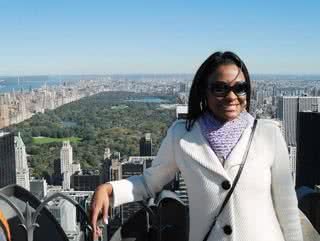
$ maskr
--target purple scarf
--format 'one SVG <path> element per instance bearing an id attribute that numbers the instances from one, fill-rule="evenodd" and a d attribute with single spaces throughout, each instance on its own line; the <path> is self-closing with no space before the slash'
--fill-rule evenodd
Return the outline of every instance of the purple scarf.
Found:
<path id="1" fill-rule="evenodd" d="M 238 118 L 234 119 L 235 120 L 225 122 L 221 122 L 215 118 L 210 112 L 206 112 L 200 117 L 199 122 L 202 133 L 207 140 L 210 146 L 222 163 L 226 160 L 229 155 L 236 144 L 239 140 L 244 130 L 253 123 L 254 119 L 248 112 L 241 112 Z"/>

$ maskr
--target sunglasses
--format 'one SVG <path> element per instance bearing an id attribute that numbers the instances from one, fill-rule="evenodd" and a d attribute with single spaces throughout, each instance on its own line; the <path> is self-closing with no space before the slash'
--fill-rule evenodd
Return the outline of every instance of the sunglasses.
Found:
<path id="1" fill-rule="evenodd" d="M 230 91 L 232 91 L 238 96 L 244 96 L 247 94 L 248 88 L 248 83 L 244 81 L 238 82 L 233 85 L 234 86 L 229 86 L 229 85 L 221 81 L 216 81 L 211 84 L 210 84 L 208 88 L 211 93 L 215 96 L 219 97 L 223 97 L 227 96 Z"/>

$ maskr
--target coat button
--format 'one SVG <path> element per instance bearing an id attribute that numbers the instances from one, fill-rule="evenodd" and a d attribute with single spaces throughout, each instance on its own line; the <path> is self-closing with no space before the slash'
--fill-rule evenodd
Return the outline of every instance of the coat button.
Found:
<path id="1" fill-rule="evenodd" d="M 226 180 L 221 183 L 223 184 L 221 184 L 223 189 L 228 190 L 231 188 L 231 185 L 229 181 Z"/>
<path id="2" fill-rule="evenodd" d="M 223 228 L 225 234 L 227 235 L 231 235 L 232 233 L 232 229 L 230 225 L 225 225 Z"/>

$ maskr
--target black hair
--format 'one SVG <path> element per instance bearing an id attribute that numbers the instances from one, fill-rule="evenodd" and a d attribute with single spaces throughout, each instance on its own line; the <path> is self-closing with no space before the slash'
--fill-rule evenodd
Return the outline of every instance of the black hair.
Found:
<path id="1" fill-rule="evenodd" d="M 233 64 L 239 67 L 243 73 L 248 86 L 246 95 L 247 101 L 246 109 L 249 113 L 250 106 L 251 88 L 251 84 L 249 73 L 246 66 L 242 60 L 233 52 L 228 51 L 226 52 L 215 52 L 204 61 L 197 71 L 194 77 L 192 85 L 190 90 L 188 106 L 188 111 L 186 123 L 186 127 L 187 131 L 191 130 L 196 120 L 206 111 L 208 107 L 207 105 L 206 92 L 208 84 L 208 80 L 212 73 L 214 73 L 219 66 Z"/>

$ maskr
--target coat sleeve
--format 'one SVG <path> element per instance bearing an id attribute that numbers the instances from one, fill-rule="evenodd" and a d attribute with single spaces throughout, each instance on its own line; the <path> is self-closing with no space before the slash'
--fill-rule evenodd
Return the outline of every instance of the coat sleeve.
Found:
<path id="1" fill-rule="evenodd" d="M 144 171 L 143 175 L 129 177 L 129 178 L 116 181 L 109 182 L 113 188 L 112 206 L 116 207 L 123 204 L 135 201 L 139 201 L 145 199 L 149 197 L 154 197 L 156 193 L 162 190 L 163 186 L 170 182 L 174 178 L 175 174 L 178 170 L 175 159 L 174 148 L 174 137 L 173 130 L 176 124 L 174 124 L 168 129 L 166 137 L 163 140 L 157 155 L 153 161 L 152 166 Z"/>
<path id="2" fill-rule="evenodd" d="M 282 231 L 284 235 L 285 241 L 303 241 L 303 237 L 302 232 L 298 209 L 298 204 L 293 182 L 292 177 L 290 171 L 289 161 L 289 157 L 286 143 L 280 130 L 277 126 L 275 129 L 275 153 L 274 160 L 271 171 L 272 171 L 272 195 L 275 209 Z"/>

